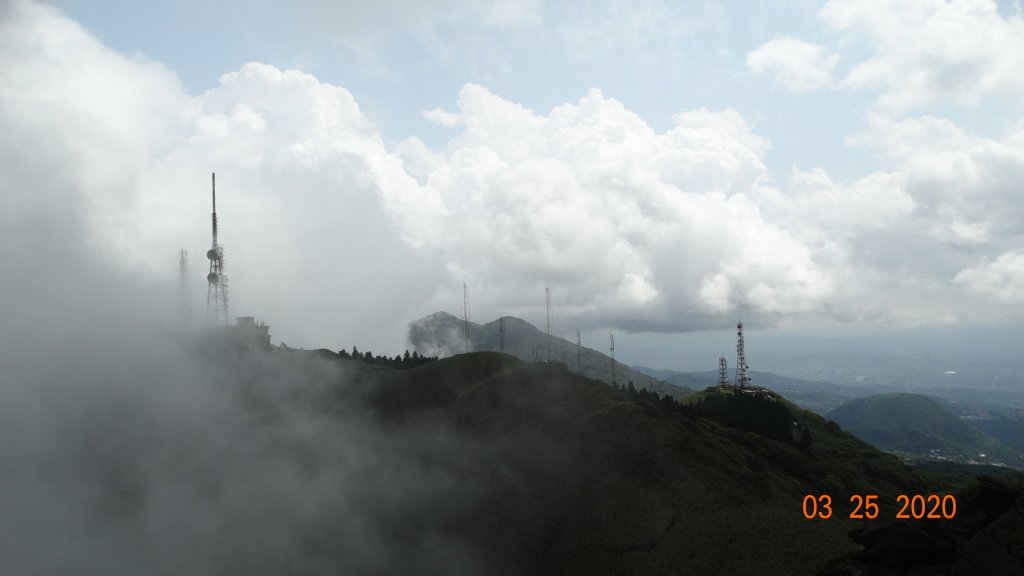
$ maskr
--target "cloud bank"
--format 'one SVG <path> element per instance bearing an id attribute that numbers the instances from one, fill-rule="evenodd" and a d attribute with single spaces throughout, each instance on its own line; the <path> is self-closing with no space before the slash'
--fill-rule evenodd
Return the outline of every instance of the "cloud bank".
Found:
<path id="1" fill-rule="evenodd" d="M 996 317 L 1002 299 L 963 281 L 979 263 L 1021 250 L 1015 183 L 1024 172 L 1021 125 L 998 136 L 973 134 L 951 121 L 931 116 L 908 118 L 873 111 L 846 143 L 875 153 L 878 169 L 850 181 L 837 181 L 821 166 L 797 166 L 781 177 L 765 167 L 772 143 L 736 109 L 689 109 L 673 115 L 671 127 L 658 131 L 622 103 L 594 88 L 578 100 L 538 113 L 476 84 L 464 85 L 453 108 L 425 111 L 426 118 L 450 131 L 450 138 L 436 150 L 415 137 L 385 143 L 350 91 L 307 74 L 254 62 L 222 76 L 218 85 L 200 94 L 188 94 L 171 72 L 155 61 L 115 53 L 52 7 L 21 1 L 10 4 L 2 22 L 0 110 L 4 218 L 10 223 L 38 214 L 40 223 L 27 234 L 10 234 L 11 246 L 27 247 L 51 232 L 121 272 L 145 277 L 166 288 L 151 302 L 170 322 L 177 308 L 173 285 L 178 247 L 195 254 L 189 298 L 202 309 L 203 254 L 208 241 L 208 173 L 218 172 L 221 226 L 236 315 L 258 315 L 288 344 L 340 348 L 358 344 L 382 352 L 399 352 L 407 321 L 438 309 L 459 310 L 462 282 L 469 283 L 478 319 L 502 313 L 532 317 L 543 305 L 543 287 L 552 287 L 561 323 L 634 330 L 683 331 L 721 325 L 741 316 L 757 323 L 822 319 L 856 322 L 928 322 L 938 315 L 966 320 Z M 836 53 L 791 37 L 764 45 L 747 63 L 778 75 L 781 84 L 803 91 L 851 81 L 836 70 Z M 868 16 L 833 2 L 821 13 L 840 30 L 862 30 Z M 963 9 L 954 15 L 1012 28 L 1017 20 Z M 24 194 L 29 189 L 52 190 L 54 194 Z"/>

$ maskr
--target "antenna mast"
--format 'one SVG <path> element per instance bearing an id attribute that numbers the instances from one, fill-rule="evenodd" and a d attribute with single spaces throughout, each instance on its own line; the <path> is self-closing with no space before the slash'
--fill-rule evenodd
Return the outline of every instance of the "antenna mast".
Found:
<path id="1" fill-rule="evenodd" d="M 740 388 L 745 388 L 751 385 L 751 381 L 748 372 L 749 367 L 746 362 L 744 345 L 743 326 L 742 320 L 737 323 L 737 355 L 736 376 L 735 385 Z"/>
<path id="2" fill-rule="evenodd" d="M 612 384 L 615 385 L 617 384 L 616 376 L 615 353 L 614 355 L 615 347 L 613 331 L 609 330 L 610 352 L 611 362 Z"/>
<path id="3" fill-rule="evenodd" d="M 468 292 L 468 287 L 464 282 L 463 286 L 464 292 L 463 315 L 463 332 L 465 347 L 465 352 L 469 353 L 468 326 L 470 315 L 470 308 Z"/>
<path id="4" fill-rule="evenodd" d="M 728 380 L 728 374 L 727 361 L 724 355 L 721 355 L 719 359 L 719 375 L 718 384 L 721 388 L 729 385 Z"/>
<path id="5" fill-rule="evenodd" d="M 218 227 L 216 207 L 215 172 L 211 175 L 212 193 L 212 242 L 211 249 L 206 252 L 210 263 L 209 273 L 207 277 L 208 285 L 208 294 L 205 323 L 206 327 L 215 326 L 229 326 L 228 287 L 228 279 L 224 272 L 224 249 L 218 242 Z"/>
<path id="6" fill-rule="evenodd" d="M 546 330 L 546 361 L 551 362 L 551 323 L 552 317 L 551 312 L 551 308 L 550 287 L 545 287 L 546 295 L 546 307 L 547 311 Z"/>
<path id="7" fill-rule="evenodd" d="M 577 365 L 577 369 L 578 375 L 582 376 L 581 357 L 581 333 L 578 327 L 576 331 L 577 341 L 576 345 Z"/>
<path id="8" fill-rule="evenodd" d="M 499 317 L 499 328 L 500 346 L 500 350 L 503 355 L 505 351 L 505 328 L 504 317 L 503 315 Z"/>
<path id="9" fill-rule="evenodd" d="M 188 250 L 181 248 L 179 258 L 179 291 L 180 295 L 179 310 L 179 328 L 183 334 L 188 331 L 190 320 L 190 309 L 187 296 L 187 279 L 188 257 Z"/>

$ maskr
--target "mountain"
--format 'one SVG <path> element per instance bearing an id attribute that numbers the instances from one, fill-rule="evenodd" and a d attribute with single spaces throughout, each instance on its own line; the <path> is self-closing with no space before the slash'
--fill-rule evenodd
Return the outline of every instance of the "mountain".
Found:
<path id="1" fill-rule="evenodd" d="M 930 460 L 949 460 L 957 462 L 1005 465 L 1024 469 L 1024 459 L 1019 452 L 964 422 L 953 414 L 941 401 L 922 395 L 900 393 L 869 396 L 852 400 L 829 412 L 826 416 L 866 441 L 887 450 Z"/>
<path id="2" fill-rule="evenodd" d="M 769 388 L 784 395 L 787 399 L 804 408 L 823 415 L 853 397 L 868 394 L 861 388 L 836 385 L 828 382 L 810 381 L 760 371 L 750 371 L 749 373 L 755 385 Z M 699 389 L 716 384 L 719 376 L 717 371 L 691 372 L 681 372 L 670 370 L 658 370 L 634 365 L 637 370 L 670 383 L 695 389 Z M 730 380 L 735 376 L 731 370 L 729 374 Z"/>
<path id="3" fill-rule="evenodd" d="M 896 494 L 949 490 L 932 478 L 871 447 L 817 415 L 794 406 L 775 394 L 748 395 L 729 390 L 705 390 L 683 404 L 617 390 L 566 370 L 563 365 L 527 363 L 502 354 L 479 352 L 453 356 L 406 371 L 382 371 L 356 379 L 358 401 L 395 431 L 407 430 L 425 442 L 416 457 L 430 463 L 433 476 L 459 479 L 462 485 L 451 494 L 434 495 L 434 514 L 421 529 L 439 529 L 482 559 L 484 573 L 521 574 L 809 574 L 855 547 L 846 534 L 854 526 L 847 511 L 850 494 L 876 493 L 894 503 Z M 826 521 L 807 521 L 799 510 L 806 494 L 829 494 L 835 501 L 836 516 Z"/>
<path id="4" fill-rule="evenodd" d="M 552 335 L 549 340 L 546 334 L 524 320 L 509 315 L 483 325 L 472 322 L 466 323 L 470 351 L 500 351 L 528 362 L 559 362 L 573 372 L 577 371 L 576 343 Z M 437 312 L 414 321 L 410 326 L 408 338 L 412 346 L 421 353 L 443 357 L 465 352 L 466 348 L 463 336 L 464 324 L 462 320 L 446 312 Z M 691 394 L 694 390 L 685 386 L 670 384 L 616 361 L 614 379 L 620 386 L 632 382 L 637 389 L 645 388 L 658 394 L 681 398 Z M 584 376 L 611 384 L 613 380 L 611 357 L 590 348 L 580 347 L 579 368 Z M 500 330 L 503 322 L 504 333 Z"/>
<path id="5" fill-rule="evenodd" d="M 360 400 L 395 430 L 442 426 L 428 437 L 440 445 L 422 455 L 439 477 L 456 477 L 468 484 L 451 503 L 436 506 L 437 517 L 427 521 L 478 554 L 484 574 L 819 574 L 957 573 L 987 575 L 1015 573 L 1024 544 L 1024 476 L 995 481 L 942 480 L 913 468 L 863 442 L 826 419 L 798 407 L 768 389 L 748 393 L 711 387 L 688 397 L 683 404 L 617 390 L 567 371 L 562 365 L 527 363 L 496 353 L 470 353 L 447 358 L 408 371 L 385 373 L 364 382 Z M 962 507 L 956 521 L 937 527 L 914 521 L 895 520 L 899 494 L 949 494 L 966 483 L 968 488 L 955 494 Z M 860 524 L 848 518 L 853 494 L 877 494 L 882 517 Z M 829 519 L 807 520 L 800 511 L 808 494 L 831 496 L 835 514 Z"/>

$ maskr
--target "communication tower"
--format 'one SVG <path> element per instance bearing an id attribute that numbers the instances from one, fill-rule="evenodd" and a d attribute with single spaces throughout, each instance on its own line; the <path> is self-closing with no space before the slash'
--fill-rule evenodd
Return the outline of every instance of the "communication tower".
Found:
<path id="1" fill-rule="evenodd" d="M 188 251 L 182 247 L 179 257 L 179 297 L 180 297 L 178 314 L 179 318 L 179 328 L 183 333 L 188 330 L 190 322 L 191 310 L 187 296 L 187 285 Z"/>
<path id="2" fill-rule="evenodd" d="M 740 320 L 737 325 L 737 360 L 735 385 L 740 388 L 746 388 L 750 386 L 751 380 L 748 374 L 749 367 L 746 362 L 744 346 L 743 324 Z"/>
<path id="3" fill-rule="evenodd" d="M 505 348 L 505 326 L 504 319 L 503 315 L 499 317 L 499 327 L 500 349 L 501 353 L 504 354 Z"/>
<path id="4" fill-rule="evenodd" d="M 552 317 L 551 308 L 550 287 L 545 287 L 546 295 L 546 307 L 547 311 L 546 320 L 546 361 L 551 362 L 551 329 Z"/>
<path id="5" fill-rule="evenodd" d="M 578 375 L 582 376 L 581 357 L 581 333 L 578 327 L 576 331 L 577 340 L 576 344 L 577 366 L 577 371 Z"/>
<path id="6" fill-rule="evenodd" d="M 463 311 L 463 334 L 465 346 L 465 352 L 469 353 L 468 325 L 470 318 L 470 308 L 468 292 L 468 287 L 464 282 L 463 287 L 464 294 Z"/>
<path id="7" fill-rule="evenodd" d="M 610 354 L 611 362 L 612 384 L 617 385 L 616 375 L 615 354 L 614 355 L 615 347 L 613 331 L 609 330 Z"/>
<path id="8" fill-rule="evenodd" d="M 723 354 L 719 359 L 719 375 L 718 384 L 720 387 L 729 386 L 728 378 L 728 374 L 727 361 Z"/>
<path id="9" fill-rule="evenodd" d="M 218 228 L 216 206 L 215 173 L 211 175 L 212 191 L 212 244 L 206 255 L 210 262 L 209 273 L 207 277 L 208 285 L 208 294 L 205 323 L 206 327 L 217 326 L 228 326 L 230 322 L 229 317 L 228 278 L 224 273 L 224 249 L 218 242 Z"/>

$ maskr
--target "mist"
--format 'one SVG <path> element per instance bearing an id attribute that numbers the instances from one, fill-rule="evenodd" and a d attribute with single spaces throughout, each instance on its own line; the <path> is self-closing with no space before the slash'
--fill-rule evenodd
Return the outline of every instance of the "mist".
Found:
<path id="1" fill-rule="evenodd" d="M 7 180 L 3 199 L 10 209 L 0 214 L 0 359 L 0 455 L 0 573 L 9 574 L 375 574 L 479 573 L 482 568 L 479 552 L 441 527 L 479 499 L 479 486 L 501 477 L 501 467 L 480 447 L 429 418 L 405 425 L 387 424 L 360 407 L 347 370 L 338 363 L 283 349 L 243 354 L 208 346 L 196 333 L 178 334 L 169 318 L 177 303 L 177 288 L 126 270 L 97 253 L 85 238 L 75 186 L 57 174 L 40 171 L 32 195 L 13 197 Z M 19 161 L 29 152 L 7 148 L 2 164 L 33 167 Z"/>

